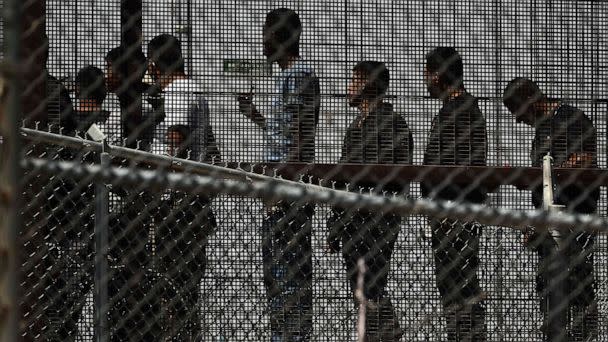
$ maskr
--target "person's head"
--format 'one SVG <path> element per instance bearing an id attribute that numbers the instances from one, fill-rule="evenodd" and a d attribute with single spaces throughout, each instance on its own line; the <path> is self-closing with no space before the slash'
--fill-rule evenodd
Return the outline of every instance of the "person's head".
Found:
<path id="1" fill-rule="evenodd" d="M 120 89 L 127 89 L 133 85 L 141 82 L 145 74 L 146 68 L 146 59 L 143 53 L 137 48 L 118 46 L 118 47 L 111 49 L 106 56 L 106 81 L 107 89 L 112 92 L 115 92 Z"/>
<path id="2" fill-rule="evenodd" d="M 149 59 L 148 68 L 149 75 L 156 81 L 163 75 L 169 75 L 175 73 L 183 74 L 185 71 L 185 65 L 182 53 L 181 42 L 175 36 L 167 34 L 162 34 L 152 39 L 148 44 L 147 50 Z"/>
<path id="3" fill-rule="evenodd" d="M 348 87 L 347 95 L 350 107 L 357 107 L 365 100 L 373 101 L 385 95 L 389 86 L 390 80 L 390 76 L 389 71 L 384 63 L 375 61 L 363 61 L 358 63 L 357 63 L 353 69 L 352 77 Z"/>
<path id="4" fill-rule="evenodd" d="M 546 97 L 536 83 L 528 79 L 519 77 L 521 78 L 516 78 L 509 82 L 504 91 L 503 96 L 503 102 L 509 111 L 514 115 L 517 122 L 522 122 L 528 125 L 532 126 L 543 116 L 539 103 L 546 100 Z"/>
<path id="5" fill-rule="evenodd" d="M 167 128 L 166 139 L 168 149 L 167 154 L 181 158 L 185 158 L 188 150 L 191 145 L 190 136 L 190 132 L 189 128 L 185 125 L 174 125 Z"/>
<path id="6" fill-rule="evenodd" d="M 94 66 L 87 66 L 79 71 L 76 77 L 76 94 L 79 100 L 93 100 L 96 104 L 101 105 L 105 99 L 107 94 L 106 91 L 106 84 L 102 70 Z"/>
<path id="7" fill-rule="evenodd" d="M 448 96 L 450 91 L 463 88 L 463 60 L 459 53 L 452 47 L 437 47 L 431 51 L 426 55 L 425 76 L 425 81 L 429 92 L 432 97 L 441 98 Z"/>
<path id="8" fill-rule="evenodd" d="M 281 8 L 270 11 L 266 16 L 263 32 L 263 44 L 264 54 L 271 63 L 287 57 L 299 57 L 299 44 L 302 31 L 302 24 L 297 13 L 292 10 L 284 8 Z"/>

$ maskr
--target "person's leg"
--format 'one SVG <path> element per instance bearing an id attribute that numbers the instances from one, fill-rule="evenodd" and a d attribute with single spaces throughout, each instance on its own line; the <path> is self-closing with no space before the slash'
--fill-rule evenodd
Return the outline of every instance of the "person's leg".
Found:
<path id="1" fill-rule="evenodd" d="M 263 222 L 262 231 L 262 250 L 264 265 L 264 281 L 267 293 L 271 326 L 271 341 L 308 341 L 312 333 L 312 259 L 311 236 L 311 219 L 314 208 L 308 207 L 304 208 L 295 206 L 285 206 L 270 212 Z"/>
<path id="2" fill-rule="evenodd" d="M 485 316 L 485 307 L 483 303 L 483 296 L 476 273 L 479 265 L 479 243 L 480 227 L 474 223 L 466 223 L 448 219 L 434 219 L 430 221 L 432 232 L 432 245 L 434 254 L 436 282 L 439 290 L 447 321 L 448 341 L 486 341 Z"/>
<path id="3" fill-rule="evenodd" d="M 286 322 L 287 341 L 297 342 L 310 340 L 312 333 L 312 248 L 311 244 L 312 226 L 312 217 L 315 207 L 307 206 L 287 211 L 285 218 L 288 223 L 282 259 L 287 267 L 287 274 L 285 286 L 282 291 L 285 299 L 284 304 Z"/>
<path id="4" fill-rule="evenodd" d="M 51 301 L 44 311 L 45 320 L 51 330 L 46 340 L 73 341 L 77 338 L 78 330 L 77 323 L 81 316 L 81 312 L 85 304 L 87 294 L 91 291 L 93 268 L 93 201 L 92 188 L 84 184 L 80 185 L 68 180 L 60 182 L 48 204 L 53 215 L 51 215 L 47 224 L 54 247 L 48 257 L 54 260 L 49 264 L 46 291 L 46 296 Z"/>
<path id="5" fill-rule="evenodd" d="M 200 315 L 201 304 L 200 287 L 207 263 L 206 253 L 207 239 L 216 226 L 215 218 L 210 201 L 200 196 L 186 197 L 185 207 L 178 202 L 178 206 L 183 207 L 183 226 L 188 228 L 180 233 L 178 248 L 172 251 L 177 252 L 185 265 L 185 270 L 178 275 L 178 289 L 183 299 L 179 302 L 182 307 L 176 306 L 174 310 L 181 324 L 183 322 L 183 328 L 175 341 L 202 341 Z M 172 263 L 179 262 L 176 258 Z"/>
<path id="6" fill-rule="evenodd" d="M 377 226 L 377 234 L 373 234 L 375 243 L 373 247 L 369 264 L 370 274 L 368 274 L 376 280 L 368 279 L 374 288 L 368 289 L 368 293 L 373 302 L 377 302 L 379 309 L 379 325 L 380 341 L 385 342 L 390 342 L 399 341 L 403 333 L 400 327 L 399 321 L 394 307 L 386 289 L 390 267 L 390 262 L 400 227 L 400 217 L 381 218 Z"/>
<path id="7" fill-rule="evenodd" d="M 536 280 L 536 289 L 540 298 L 540 308 L 543 315 L 543 322 L 541 330 L 544 336 L 544 341 L 564 341 L 568 340 L 567 329 L 568 299 L 565 293 L 565 289 L 568 272 L 568 267 L 558 244 L 548 232 L 540 234 L 534 234 L 529 244 L 539 255 L 539 261 Z"/>
<path id="8" fill-rule="evenodd" d="M 587 233 L 579 233 L 577 234 L 571 234 L 571 239 L 566 247 L 570 273 L 568 285 L 568 292 L 570 300 L 570 335 L 573 342 L 591 341 L 597 339 L 598 329 L 598 311 L 597 302 L 595 294 L 596 287 L 593 269 L 593 256 L 592 252 L 595 241 L 595 235 Z"/>
<path id="9" fill-rule="evenodd" d="M 111 221 L 110 252 L 117 264 L 112 267 L 109 288 L 110 307 L 109 322 L 112 341 L 139 341 L 147 339 L 155 340 L 160 334 L 158 292 L 154 285 L 155 279 L 154 275 L 150 272 L 152 259 L 147 247 L 151 218 L 160 205 L 160 197 L 153 197 L 146 193 L 125 193 L 123 200 L 125 204 L 121 212 L 115 214 Z"/>
<path id="10" fill-rule="evenodd" d="M 343 236 L 343 256 L 347 269 L 347 273 L 353 293 L 355 292 L 359 275 L 358 264 L 359 259 L 363 259 L 367 269 L 364 278 L 364 294 L 367 300 L 366 315 L 366 340 L 370 342 L 375 341 L 391 342 L 396 341 L 403 335 L 392 303 L 386 291 L 386 287 L 390 265 L 390 260 L 399 229 L 400 219 L 395 217 L 387 218 L 378 218 L 368 215 L 358 220 L 352 220 L 355 227 L 351 226 L 349 230 L 351 236 Z"/>
<path id="11" fill-rule="evenodd" d="M 283 215 L 279 211 L 267 214 L 262 224 L 261 231 L 262 237 L 263 277 L 267 297 L 271 332 L 271 342 L 283 342 L 283 333 L 282 328 L 284 324 L 284 318 L 282 314 L 283 300 L 281 296 L 281 283 L 285 277 L 286 269 L 283 265 L 279 264 L 278 241 L 274 238 L 274 233 Z"/>
<path id="12" fill-rule="evenodd" d="M 164 280 L 165 287 L 163 290 L 163 296 L 165 308 L 164 324 L 164 340 L 169 341 L 178 341 L 191 342 L 202 341 L 200 320 L 200 316 L 199 312 L 201 308 L 200 297 L 200 287 L 201 279 L 197 274 L 190 277 L 186 277 L 186 272 L 182 272 L 179 277 Z M 188 268 L 192 270 L 196 266 L 192 263 Z"/>
<path id="13" fill-rule="evenodd" d="M 77 324 L 79 320 L 86 301 L 86 297 L 92 286 L 92 274 L 93 268 L 90 259 L 93 255 L 86 251 L 86 246 L 79 246 L 76 243 L 71 246 L 64 245 L 60 252 L 63 256 L 55 260 L 56 262 L 52 267 L 54 276 L 50 278 L 49 286 L 47 288 L 48 294 L 51 304 L 47 309 L 45 314 L 51 325 L 55 331 L 45 338 L 49 341 L 75 341 L 78 334 L 78 328 Z"/>
<path id="14" fill-rule="evenodd" d="M 200 287 L 206 264 L 206 248 L 208 236 L 215 226 L 215 219 L 208 200 L 199 196 L 175 193 L 170 201 L 165 202 L 165 208 L 163 216 L 157 219 L 157 225 L 156 250 L 160 280 L 158 285 L 162 288 L 163 308 L 163 335 L 165 339 L 173 341 L 197 341 L 201 339 L 201 331 L 199 314 L 200 308 Z"/>
<path id="15" fill-rule="evenodd" d="M 62 341 L 72 341 L 76 340 L 78 333 L 78 328 L 77 324 L 82 315 L 82 311 L 85 305 L 87 295 L 92 290 L 93 266 L 93 250 L 90 241 L 85 241 L 79 238 L 77 243 L 73 243 L 69 246 L 65 246 L 63 258 L 64 262 L 60 264 L 65 267 L 60 270 L 60 277 L 55 284 L 61 284 L 58 289 L 60 295 L 55 298 L 53 307 L 58 320 L 62 323 L 59 330 L 58 335 Z"/>

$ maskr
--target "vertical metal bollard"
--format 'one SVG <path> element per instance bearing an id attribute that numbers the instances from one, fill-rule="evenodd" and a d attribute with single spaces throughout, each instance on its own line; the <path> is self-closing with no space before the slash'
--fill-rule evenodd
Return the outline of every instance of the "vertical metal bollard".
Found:
<path id="1" fill-rule="evenodd" d="M 566 285 L 568 272 L 568 263 L 565 256 L 562 235 L 560 229 L 547 228 L 549 235 L 554 242 L 550 249 L 546 264 L 545 278 L 547 282 L 545 291 L 547 292 L 545 305 L 547 330 L 546 333 L 549 341 L 556 342 L 566 342 L 568 339 L 567 327 L 568 297 Z M 543 157 L 543 207 L 545 210 L 552 211 L 560 210 L 563 206 L 554 204 L 553 180 L 552 167 L 553 158 L 549 154 Z"/>
<path id="2" fill-rule="evenodd" d="M 109 303 L 108 294 L 109 270 L 108 262 L 109 228 L 109 192 L 107 187 L 102 181 L 97 181 L 95 185 L 95 270 L 95 296 L 94 301 L 95 311 L 95 334 L 97 342 L 107 342 L 109 339 L 108 314 L 108 307 Z M 100 164 L 103 169 L 110 165 L 110 155 L 103 150 L 100 156 Z"/>

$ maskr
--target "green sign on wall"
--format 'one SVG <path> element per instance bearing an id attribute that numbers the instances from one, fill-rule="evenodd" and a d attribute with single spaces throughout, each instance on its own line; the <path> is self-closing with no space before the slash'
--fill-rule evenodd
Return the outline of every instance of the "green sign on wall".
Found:
<path id="1" fill-rule="evenodd" d="M 272 74 L 272 65 L 264 60 L 257 60 L 235 59 L 225 59 L 223 62 L 223 72 L 229 74 L 253 75 L 264 76 L 268 76 Z"/>

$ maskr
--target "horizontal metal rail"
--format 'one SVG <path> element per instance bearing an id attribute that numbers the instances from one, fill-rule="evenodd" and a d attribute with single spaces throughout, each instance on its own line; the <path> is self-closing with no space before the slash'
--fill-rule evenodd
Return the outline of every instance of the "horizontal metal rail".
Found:
<path id="1" fill-rule="evenodd" d="M 200 193 L 209 195 L 224 194 L 240 196 L 279 199 L 291 202 L 324 204 L 343 207 L 355 210 L 364 209 L 369 211 L 405 215 L 419 214 L 434 217 L 446 217 L 467 221 L 475 221 L 488 226 L 502 226 L 524 231 L 531 226 L 537 229 L 555 228 L 562 229 L 574 229 L 604 233 L 608 232 L 608 220 L 595 215 L 583 215 L 539 210 L 521 211 L 489 207 L 484 205 L 460 203 L 449 201 L 434 201 L 423 199 L 413 199 L 400 196 L 390 196 L 370 195 L 337 190 L 324 187 L 300 183 L 269 177 L 261 178 L 257 175 L 246 172 L 241 173 L 246 178 L 230 179 L 165 171 L 115 167 L 104 168 L 98 165 L 84 165 L 73 162 L 27 158 L 22 160 L 22 168 L 41 171 L 78 179 L 96 180 L 119 186 L 123 185 L 169 188 L 190 193 Z M 209 169 L 217 166 L 209 165 Z"/>

